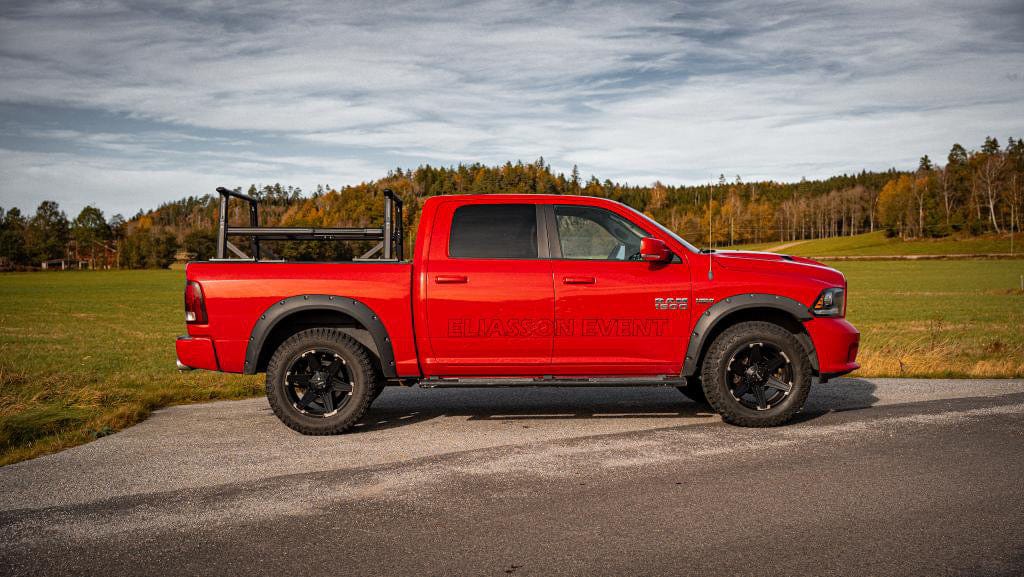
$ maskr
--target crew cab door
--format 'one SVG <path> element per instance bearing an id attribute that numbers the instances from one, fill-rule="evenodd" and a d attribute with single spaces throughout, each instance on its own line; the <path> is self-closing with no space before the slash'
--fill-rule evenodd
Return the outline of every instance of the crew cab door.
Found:
<path id="1" fill-rule="evenodd" d="M 431 376 L 546 375 L 551 362 L 554 316 L 554 292 L 552 284 L 552 262 L 546 259 L 549 245 L 540 226 L 537 205 L 524 203 L 466 203 L 451 201 L 439 207 L 435 220 L 425 275 L 426 317 L 430 352 L 424 356 L 424 371 Z"/>
<path id="2" fill-rule="evenodd" d="M 668 263 L 651 263 L 639 260 L 640 240 L 651 233 L 624 216 L 602 207 L 566 204 L 546 206 L 545 218 L 552 243 L 551 247 L 554 279 L 556 332 L 552 362 L 552 374 L 575 375 L 636 375 L 677 374 L 681 369 L 687 343 L 690 311 L 690 276 L 685 260 L 677 255 Z"/>

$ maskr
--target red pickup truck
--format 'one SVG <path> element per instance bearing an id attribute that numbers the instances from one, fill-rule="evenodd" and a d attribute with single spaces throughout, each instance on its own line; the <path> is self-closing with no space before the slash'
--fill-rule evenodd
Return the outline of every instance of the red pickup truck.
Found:
<path id="1" fill-rule="evenodd" d="M 376 229 L 261 228 L 255 199 L 220 188 L 222 197 L 217 259 L 188 264 L 184 307 L 188 334 L 176 340 L 178 367 L 250 374 L 265 372 L 268 402 L 285 425 L 306 434 L 340 434 L 357 421 L 384 386 L 672 386 L 715 409 L 726 422 L 744 426 L 774 426 L 788 421 L 802 408 L 814 379 L 821 381 L 855 370 L 860 333 L 845 320 L 846 282 L 842 274 L 811 259 L 768 253 L 698 250 L 670 230 L 624 204 L 601 198 L 552 195 L 479 195 L 430 197 L 423 203 L 411 261 L 403 260 L 402 203 L 386 190 L 384 226 Z M 380 241 L 363 259 L 338 263 L 274 261 L 261 254 L 261 240 Z M 250 202 L 250 227 L 228 225 L 228 198 Z M 229 242 L 230 237 L 248 237 L 251 255 Z"/>

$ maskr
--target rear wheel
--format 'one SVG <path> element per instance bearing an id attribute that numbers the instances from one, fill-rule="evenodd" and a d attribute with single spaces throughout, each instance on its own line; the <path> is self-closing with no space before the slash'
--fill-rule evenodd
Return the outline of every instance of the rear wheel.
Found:
<path id="1" fill-rule="evenodd" d="M 788 421 L 803 407 L 810 389 L 811 371 L 808 355 L 794 335 L 778 325 L 764 322 L 744 322 L 728 328 L 716 338 L 707 353 L 702 369 L 703 389 L 709 403 L 726 422 L 742 426 L 759 427 L 778 426 Z"/>
<path id="2" fill-rule="evenodd" d="M 298 332 L 280 345 L 270 360 L 267 371 L 267 397 L 273 411 L 287 426 L 303 434 L 322 435 L 342 433 L 349 428 L 362 416 L 371 401 L 370 397 L 375 388 L 376 376 L 365 348 L 342 331 L 326 328 L 317 328 Z"/>

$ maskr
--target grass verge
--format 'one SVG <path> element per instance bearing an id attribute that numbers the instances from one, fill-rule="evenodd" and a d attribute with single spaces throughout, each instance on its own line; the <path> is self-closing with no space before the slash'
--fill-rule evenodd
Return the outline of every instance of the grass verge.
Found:
<path id="1" fill-rule="evenodd" d="M 1018 288 L 1024 269 L 1023 260 L 936 260 L 932 261 L 837 261 L 826 263 L 842 271 L 849 282 L 848 319 L 863 333 L 859 358 L 863 368 L 857 374 L 864 376 L 949 377 L 1024 377 L 1024 293 Z"/>
<path id="2" fill-rule="evenodd" d="M 184 332 L 182 309 L 183 273 L 175 271 L 121 271 L 113 272 L 55 272 L 0 275 L 0 292 L 5 306 L 0 313 L 0 465 L 86 442 L 136 423 L 157 408 L 173 404 L 219 399 L 245 398 L 263 392 L 260 378 L 204 372 L 180 373 L 175 370 L 174 336 Z"/>

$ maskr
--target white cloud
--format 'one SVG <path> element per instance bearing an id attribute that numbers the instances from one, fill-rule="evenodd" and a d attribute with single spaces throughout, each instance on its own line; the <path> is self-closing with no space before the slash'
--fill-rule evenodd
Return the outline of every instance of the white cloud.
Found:
<path id="1" fill-rule="evenodd" d="M 630 3 L 610 2 L 356 3 L 307 0 L 294 2 L 25 3 L 0 12 L 0 100 L 11 113 L 0 119 L 0 140 L 9 149 L 0 155 L 0 205 L 50 195 L 33 184 L 43 171 L 49 184 L 94 196 L 99 205 L 116 205 L 151 173 L 147 189 L 160 199 L 205 192 L 213 181 L 243 183 L 265 178 L 309 187 L 318 182 L 343 183 L 377 176 L 395 163 L 530 160 L 542 155 L 563 170 L 578 162 L 583 173 L 638 182 L 705 182 L 720 173 L 786 179 L 908 164 L 925 152 L 940 159 L 953 141 L 975 146 L 987 134 L 1024 134 L 1022 8 L 1014 3 L 784 2 Z M 56 120 L 24 122 L 18 109 L 41 104 L 63 112 Z M 99 114 L 134 120 L 147 128 L 96 127 Z"/>
<path id="2" fill-rule="evenodd" d="M 149 161 L 136 159 L 128 164 L 119 158 L 78 153 L 42 153 L 0 149 L 0 180 L 3 184 L 0 207 L 20 206 L 23 211 L 31 211 L 43 199 L 56 200 L 71 217 L 88 204 L 95 204 L 110 214 L 119 213 L 129 216 L 141 209 L 154 208 L 163 202 L 194 195 L 213 194 L 216 186 L 245 187 L 252 183 L 271 184 L 277 182 L 310 187 L 318 183 L 355 183 L 378 177 L 387 168 L 358 159 L 276 155 L 269 157 L 247 154 L 222 154 L 198 153 L 184 162 L 166 162 L 160 159 Z M 35 198 L 18 195 L 15 191 L 33 191 Z"/>

